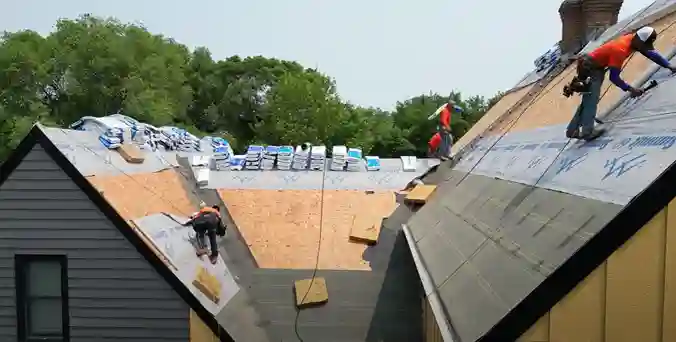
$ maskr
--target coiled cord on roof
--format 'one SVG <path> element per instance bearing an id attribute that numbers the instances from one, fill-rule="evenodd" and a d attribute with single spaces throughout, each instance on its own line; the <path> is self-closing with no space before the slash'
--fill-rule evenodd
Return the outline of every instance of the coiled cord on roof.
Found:
<path id="1" fill-rule="evenodd" d="M 322 171 L 322 180 L 320 190 L 320 199 L 319 232 L 318 243 L 315 261 L 315 264 L 311 278 L 310 284 L 306 292 L 299 303 L 303 303 L 308 295 L 315 280 L 319 265 L 322 240 L 323 225 L 324 221 L 323 217 L 324 213 L 324 204 L 325 184 L 327 172 L 327 162 L 325 159 L 324 163 L 324 167 Z M 299 317 L 301 309 L 298 307 L 296 307 L 296 314 L 294 322 L 294 332 L 296 336 L 300 342 L 305 342 L 302 338 L 299 333 L 298 328 Z"/>
<path id="2" fill-rule="evenodd" d="M 482 155 L 479 159 L 463 176 L 455 185 L 457 187 L 470 175 L 493 148 L 507 135 L 529 108 L 536 103 L 546 95 L 565 79 L 571 72 L 575 71 L 574 67 L 562 77 L 547 90 L 540 93 L 534 97 L 515 119 L 511 121 L 509 126 L 490 146 Z M 544 172 L 538 179 L 534 186 L 541 180 L 570 142 L 572 138 L 568 138 L 567 142 Z M 603 93 L 599 98 L 599 102 L 606 94 L 612 85 L 608 85 Z M 676 23 L 676 20 L 662 30 L 659 31 L 658 34 L 663 32 Z M 636 17 L 639 17 L 651 6 L 648 6 L 638 13 Z M 622 70 L 624 69 L 633 56 L 633 53 L 623 65 Z M 633 22 L 629 21 L 619 32 L 623 31 Z"/>

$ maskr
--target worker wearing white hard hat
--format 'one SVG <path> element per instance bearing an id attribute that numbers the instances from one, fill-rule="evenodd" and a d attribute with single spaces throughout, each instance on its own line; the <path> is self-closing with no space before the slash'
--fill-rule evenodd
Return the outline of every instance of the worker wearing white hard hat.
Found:
<path id="1" fill-rule="evenodd" d="M 582 93 L 582 100 L 566 130 L 566 137 L 591 140 L 603 133 L 593 127 L 601 88 L 605 75 L 606 68 L 609 72 L 609 79 L 616 86 L 624 91 L 629 93 L 631 97 L 637 97 L 643 94 L 643 89 L 633 87 L 620 78 L 620 74 L 624 63 L 633 52 L 638 52 L 655 63 L 676 73 L 676 67 L 654 49 L 654 43 L 659 35 L 654 28 L 647 26 L 605 43 L 592 51 L 578 58 L 577 67 L 577 75 L 568 86 L 564 87 L 564 95 L 569 96 L 574 92 Z"/>

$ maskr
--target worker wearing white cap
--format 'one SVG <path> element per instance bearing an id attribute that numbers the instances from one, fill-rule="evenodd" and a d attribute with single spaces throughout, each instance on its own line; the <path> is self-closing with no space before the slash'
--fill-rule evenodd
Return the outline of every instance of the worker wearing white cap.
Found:
<path id="1" fill-rule="evenodd" d="M 629 92 L 631 97 L 637 97 L 643 94 L 643 90 L 629 85 L 619 76 L 625 61 L 633 52 L 638 52 L 657 64 L 676 73 L 676 66 L 671 65 L 661 54 L 654 49 L 654 43 L 658 35 L 654 28 L 646 26 L 604 44 L 578 59 L 577 70 L 577 75 L 567 87 L 573 92 L 579 92 L 583 94 L 581 102 L 566 131 L 566 136 L 570 138 L 593 139 L 602 133 L 594 128 L 594 121 L 606 68 L 609 72 L 609 78 L 612 83 L 625 92 Z"/>

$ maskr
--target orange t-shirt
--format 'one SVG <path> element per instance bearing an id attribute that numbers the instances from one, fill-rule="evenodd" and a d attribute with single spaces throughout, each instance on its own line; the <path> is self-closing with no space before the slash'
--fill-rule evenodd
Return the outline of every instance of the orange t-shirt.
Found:
<path id="1" fill-rule="evenodd" d="M 627 34 L 604 44 L 589 53 L 589 55 L 600 67 L 611 67 L 622 68 L 623 62 L 632 54 L 631 44 L 634 34 Z"/>
<path id="2" fill-rule="evenodd" d="M 437 150 L 441 143 L 441 135 L 438 133 L 437 133 L 429 140 L 428 144 L 430 149 L 434 151 L 435 150 Z"/>
<path id="3" fill-rule="evenodd" d="M 440 125 L 447 128 L 450 127 L 451 111 L 448 107 L 450 107 L 448 105 L 444 107 L 440 113 Z"/>
<path id="4" fill-rule="evenodd" d="M 220 218 L 220 212 L 211 207 L 203 207 L 203 209 L 202 207 L 198 213 L 199 214 L 214 213 Z"/>

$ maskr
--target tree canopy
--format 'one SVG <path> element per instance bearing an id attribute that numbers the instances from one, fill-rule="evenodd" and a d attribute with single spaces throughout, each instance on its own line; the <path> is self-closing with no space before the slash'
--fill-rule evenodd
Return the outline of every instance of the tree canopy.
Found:
<path id="1" fill-rule="evenodd" d="M 207 48 L 198 48 L 193 51 L 169 38 L 149 32 L 143 27 L 88 15 L 84 15 L 74 20 L 60 20 L 51 34 L 44 36 L 32 31 L 5 32 L 0 41 L 0 161 L 4 159 L 37 120 L 47 125 L 66 127 L 83 116 L 103 116 L 118 112 L 157 126 L 170 125 L 181 127 L 197 135 L 216 135 L 224 137 L 238 150 L 252 143 L 277 144 L 319 143 L 331 146 L 338 144 L 361 147 L 365 153 L 387 157 L 425 154 L 429 137 L 435 132 L 436 120 L 427 120 L 427 116 L 448 100 L 448 96 L 431 93 L 398 102 L 392 111 L 357 106 L 342 99 L 337 93 L 335 81 L 317 70 L 304 67 L 296 62 L 258 56 L 243 58 L 233 56 L 223 60 L 214 60 Z M 465 110 L 452 118 L 452 129 L 456 139 L 464 134 L 500 96 L 488 100 L 481 96 L 462 97 L 460 92 L 453 92 L 450 96 Z"/>

